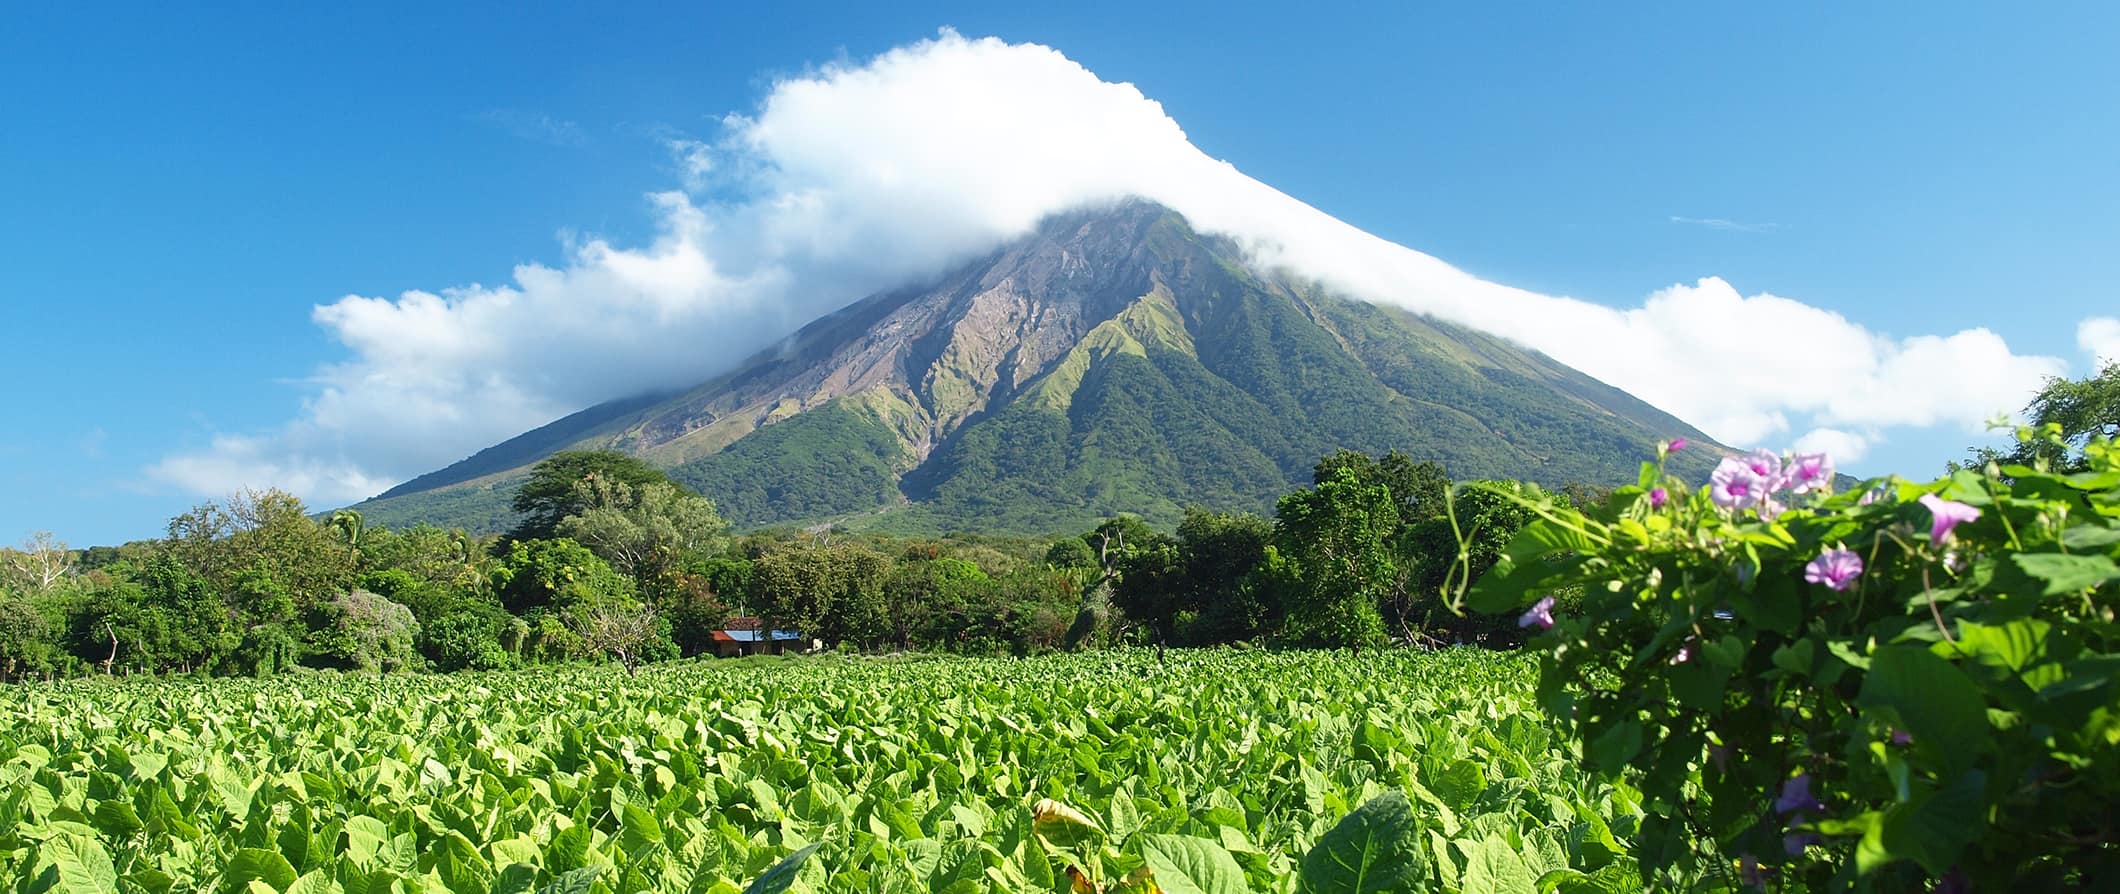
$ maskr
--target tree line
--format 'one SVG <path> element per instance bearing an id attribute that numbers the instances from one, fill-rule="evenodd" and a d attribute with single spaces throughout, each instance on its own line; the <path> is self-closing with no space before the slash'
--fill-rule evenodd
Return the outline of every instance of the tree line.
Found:
<path id="1" fill-rule="evenodd" d="M 1454 523 L 1443 508 L 1452 483 L 1437 464 L 1342 451 L 1318 463 L 1314 485 L 1283 496 L 1272 517 L 1194 509 L 1169 533 L 1127 515 L 1053 542 L 959 534 L 922 540 L 796 529 L 733 535 L 710 501 L 635 458 L 611 451 L 569 451 L 539 462 L 514 497 L 520 523 L 505 535 L 484 538 L 426 525 L 399 530 L 366 525 L 356 511 L 315 515 L 295 496 L 267 489 L 202 504 L 170 520 L 163 539 L 75 551 L 43 534 L 0 557 L 0 679 L 108 673 L 269 674 L 301 668 L 365 671 L 490 669 L 606 657 L 629 665 L 714 652 L 714 633 L 741 615 L 841 650 L 1023 654 L 1118 644 L 1372 646 L 1391 640 L 1508 638 L 1511 625 L 1450 615 L 1436 595 L 1450 575 L 1487 564 L 1524 519 L 1489 490 L 1459 488 Z M 1469 565 L 1458 554 L 1459 531 L 1474 533 Z"/>

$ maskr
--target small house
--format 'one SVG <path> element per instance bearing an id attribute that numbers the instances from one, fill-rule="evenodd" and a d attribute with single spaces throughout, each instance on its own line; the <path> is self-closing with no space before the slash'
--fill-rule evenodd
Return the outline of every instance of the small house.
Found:
<path id="1" fill-rule="evenodd" d="M 807 642 L 801 632 L 790 630 L 767 630 L 761 619 L 754 617 L 731 618 L 723 628 L 712 632 L 713 649 L 717 657 L 732 657 L 759 654 L 781 654 L 804 651 Z"/>

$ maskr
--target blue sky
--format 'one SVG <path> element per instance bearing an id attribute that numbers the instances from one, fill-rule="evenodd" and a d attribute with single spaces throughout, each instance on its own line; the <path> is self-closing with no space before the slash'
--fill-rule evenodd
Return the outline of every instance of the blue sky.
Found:
<path id="1" fill-rule="evenodd" d="M 2090 370 L 2078 325 L 2120 311 L 2120 176 L 2120 58 L 2109 51 L 2120 13 L 2107 4 L 2047 4 L 2035 15 L 1990 4 L 1868 4 L 1855 11 L 1745 9 L 1730 4 L 1482 6 L 1245 10 L 1226 4 L 1076 4 L 1059 13 L 1000 6 L 635 5 L 621 11 L 506 6 L 216 13 L 92 6 L 10 10 L 0 41 L 0 221 L 0 297 L 10 323 L 0 369 L 12 385 L 0 445 L 0 542 L 47 528 L 79 546 L 157 535 L 167 517 L 204 497 L 197 480 L 157 473 L 173 456 L 215 452 L 217 436 L 275 440 L 340 369 L 371 377 L 383 362 L 311 315 L 341 298 L 508 283 L 518 263 L 566 268 L 582 244 L 642 248 L 670 231 L 669 211 L 643 197 L 686 187 L 681 141 L 718 141 L 730 112 L 755 116 L 777 83 L 935 37 L 939 31 L 1049 46 L 1105 82 L 1129 82 L 1179 125 L 1197 150 L 1347 223 L 1505 285 L 1630 309 L 1665 287 L 1717 276 L 1746 297 L 1768 292 L 1838 314 L 1871 335 L 1896 339 L 1988 328 L 2017 355 L 2055 358 L 2072 375 Z M 1972 440 L 1961 423 L 1939 421 L 1880 430 L 1849 472 L 1930 475 Z M 450 431 L 445 413 L 387 448 L 399 467 Z M 759 184 L 719 179 L 728 158 L 689 201 L 732 202 Z M 531 414 L 581 398 L 517 383 Z M 325 431 L 310 438 L 374 452 L 373 432 Z M 1826 350 L 1797 336 L 1781 347 L 1789 354 Z M 1818 420 L 1792 421 L 1784 442 Z"/>

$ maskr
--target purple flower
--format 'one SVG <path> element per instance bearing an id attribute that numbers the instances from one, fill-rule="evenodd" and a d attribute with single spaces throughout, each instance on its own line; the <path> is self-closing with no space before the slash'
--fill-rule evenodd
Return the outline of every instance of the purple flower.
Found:
<path id="1" fill-rule="evenodd" d="M 1923 494 L 1919 499 L 1920 503 L 1931 511 L 1933 517 L 1931 537 L 1932 543 L 1941 543 L 1950 537 L 1953 529 L 1959 524 L 1977 519 L 1981 514 L 1980 510 L 1964 503 L 1943 499 L 1933 494 Z"/>
<path id="2" fill-rule="evenodd" d="M 1668 492 L 1666 488 L 1662 487 L 1658 487 L 1651 490 L 1648 494 L 1652 509 L 1661 509 L 1668 501 Z"/>
<path id="3" fill-rule="evenodd" d="M 1774 805 L 1777 812 L 1784 814 L 1800 812 L 1823 812 L 1822 804 L 1810 793 L 1810 780 L 1807 772 L 1801 772 L 1786 781 Z"/>
<path id="4" fill-rule="evenodd" d="M 1796 454 L 1788 468 L 1788 479 L 1793 493 L 1800 494 L 1829 487 L 1834 475 L 1834 467 L 1827 453 Z"/>
<path id="5" fill-rule="evenodd" d="M 1805 580 L 1810 583 L 1825 585 L 1836 591 L 1846 591 L 1864 571 L 1864 564 L 1859 554 L 1839 546 L 1826 550 L 1805 566 Z"/>
<path id="6" fill-rule="evenodd" d="M 1547 596 L 1538 601 L 1520 617 L 1519 626 L 1525 628 L 1536 625 L 1543 629 L 1549 629 L 1554 626 L 1552 611 L 1555 604 L 1555 597 Z"/>
<path id="7" fill-rule="evenodd" d="M 1889 744 L 1896 746 L 1903 746 L 1910 745 L 1913 740 L 1911 734 L 1903 730 L 1893 729 L 1889 736 Z"/>
<path id="8" fill-rule="evenodd" d="M 1688 443 L 1687 439 L 1680 437 L 1672 440 L 1668 445 L 1667 452 L 1671 453 L 1675 453 L 1685 448 Z"/>
<path id="9" fill-rule="evenodd" d="M 1740 509 L 1753 505 L 1770 489 L 1765 481 L 1741 459 L 1725 457 L 1711 474 L 1711 497 L 1715 504 L 1726 509 Z"/>
<path id="10" fill-rule="evenodd" d="M 1740 459 L 1756 476 L 1769 483 L 1765 489 L 1769 491 L 1779 489 L 1784 481 L 1784 471 L 1782 459 L 1772 452 L 1764 449 L 1756 449 Z"/>

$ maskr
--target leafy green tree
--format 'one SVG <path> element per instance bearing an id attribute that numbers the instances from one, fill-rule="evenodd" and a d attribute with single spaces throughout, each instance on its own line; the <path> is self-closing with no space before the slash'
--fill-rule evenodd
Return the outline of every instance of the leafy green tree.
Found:
<path id="1" fill-rule="evenodd" d="M 2080 471 L 2088 465 L 2082 449 L 2094 438 L 2120 438 L 2120 362 L 2107 362 L 2098 373 L 2080 379 L 2050 378 L 2023 410 L 2029 425 L 2019 431 L 2019 444 L 2008 452 L 1986 447 L 1972 449 L 1971 469 L 1978 470 L 1991 462 L 2035 467 L 2042 464 L 2056 471 Z"/>
<path id="2" fill-rule="evenodd" d="M 1177 530 L 1178 553 L 1182 568 L 1180 583 L 1185 592 L 1183 609 L 1196 617 L 1190 630 L 1180 630 L 1182 641 L 1195 644 L 1216 643 L 1247 639 L 1271 632 L 1279 624 L 1279 606 L 1272 601 L 1271 594 L 1254 582 L 1254 572 L 1263 562 L 1274 532 L 1270 521 L 1249 513 L 1222 513 L 1196 508 L 1188 509 Z"/>
<path id="3" fill-rule="evenodd" d="M 1398 507 L 1387 485 L 1364 483 L 1353 469 L 1342 469 L 1320 485 L 1286 495 L 1277 503 L 1274 539 L 1280 561 L 1286 617 L 1284 631 L 1295 641 L 1312 645 L 1346 646 L 1355 649 L 1382 641 L 1385 633 L 1378 605 L 1397 575 L 1396 560 L 1387 540 L 1398 527 Z"/>
<path id="4" fill-rule="evenodd" d="M 511 505 L 524 518 L 508 536 L 510 540 L 542 539 L 552 537 L 563 519 L 594 507 L 586 501 L 595 497 L 595 483 L 621 484 L 634 489 L 651 483 L 674 484 L 665 474 L 633 456 L 611 450 L 576 450 L 557 453 L 535 464 L 528 478 L 518 489 Z M 584 484 L 593 486 L 585 491 Z"/>
<path id="5" fill-rule="evenodd" d="M 401 531 L 369 526 L 361 535 L 358 568 L 362 575 L 361 585 L 421 612 L 421 606 L 416 601 L 433 601 L 450 592 L 476 592 L 483 588 L 479 566 L 485 557 L 465 532 L 422 524 Z M 391 584 L 395 592 L 386 592 L 372 584 L 373 575 L 387 572 L 405 576 Z"/>
<path id="6" fill-rule="evenodd" d="M 1045 554 L 1044 563 L 1054 568 L 1071 570 L 1095 568 L 1098 564 L 1097 554 L 1083 538 L 1068 537 L 1054 542 Z"/>
<path id="7" fill-rule="evenodd" d="M 1336 476 L 1341 469 L 1350 470 L 1361 482 L 1389 486 L 1399 512 L 1400 524 L 1408 525 L 1443 514 L 1445 497 L 1453 484 L 1442 465 L 1432 461 L 1415 462 L 1405 453 L 1395 450 L 1389 451 L 1380 459 L 1361 452 L 1342 449 L 1321 459 L 1314 469 L 1313 484 L 1321 484 Z"/>
<path id="8" fill-rule="evenodd" d="M 723 628 L 732 612 L 709 576 L 680 570 L 668 576 L 653 605 L 669 628 L 669 636 L 682 656 L 693 656 L 713 651 L 713 633 Z"/>
<path id="9" fill-rule="evenodd" d="M 503 639 L 517 625 L 525 628 L 514 636 L 519 643 L 529 632 L 526 624 L 496 607 L 474 604 L 464 605 L 423 627 L 423 651 L 437 669 L 444 671 L 504 669 L 514 664 L 515 656 Z"/>
<path id="10" fill-rule="evenodd" d="M 0 681 L 13 681 L 20 675 L 48 668 L 51 662 L 51 631 L 43 613 L 31 599 L 0 587 Z"/>
<path id="11" fill-rule="evenodd" d="M 1128 619 L 1145 627 L 1152 642 L 1160 647 L 1177 644 L 1174 628 L 1180 615 L 1188 615 L 1196 608 L 1191 598 L 1192 592 L 1184 579 L 1184 567 L 1177 540 L 1159 535 L 1141 539 L 1119 556 L 1115 573 L 1109 576 L 1112 602 Z"/>
<path id="12" fill-rule="evenodd" d="M 265 575 L 287 589 L 304 609 L 324 604 L 352 587 L 355 565 L 352 549 L 340 535 L 313 519 L 300 499 L 281 490 L 240 491 L 222 504 L 207 502 L 171 520 L 165 551 L 217 590 L 232 587 L 238 574 L 251 572 Z"/>
<path id="13" fill-rule="evenodd" d="M 575 540 L 607 560 L 618 571 L 632 578 L 645 589 L 680 566 L 686 559 L 711 548 L 727 528 L 710 501 L 667 482 L 652 482 L 635 486 L 611 479 L 596 478 L 576 483 L 576 499 L 584 508 L 564 518 L 557 526 L 557 535 Z"/>
<path id="14" fill-rule="evenodd" d="M 492 585 L 505 610 L 522 615 L 538 609 L 549 608 L 562 612 L 607 601 L 635 599 L 634 582 L 614 570 L 603 558 L 571 539 L 513 541 L 492 571 Z"/>
<path id="15" fill-rule="evenodd" d="M 826 544 L 795 544 L 769 550 L 754 561 L 752 584 L 754 605 L 771 628 L 792 629 L 834 644 L 845 641 L 869 647 L 884 641 L 890 629 L 884 591 L 890 568 L 889 558 L 862 545 L 850 543 Z"/>
<path id="16" fill-rule="evenodd" d="M 971 627 L 979 622 L 969 616 L 982 601 L 982 590 L 991 580 L 975 563 L 948 557 L 902 559 L 892 570 L 883 587 L 888 642 L 903 650 L 923 646 L 949 648 L 961 645 Z"/>

